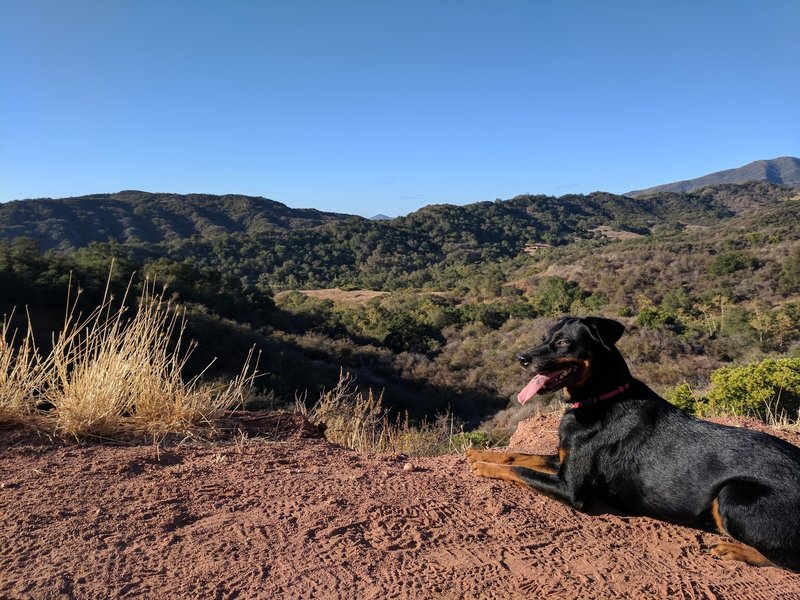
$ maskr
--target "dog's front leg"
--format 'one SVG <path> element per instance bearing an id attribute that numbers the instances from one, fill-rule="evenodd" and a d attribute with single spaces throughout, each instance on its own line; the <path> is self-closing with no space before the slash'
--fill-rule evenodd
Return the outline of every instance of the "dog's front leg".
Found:
<path id="1" fill-rule="evenodd" d="M 482 462 L 525 467 L 537 471 L 551 474 L 555 474 L 559 468 L 563 454 L 555 455 L 543 455 L 522 453 L 502 452 L 483 450 L 468 449 L 466 452 L 468 463 Z"/>
<path id="2" fill-rule="evenodd" d="M 571 506 L 578 510 L 583 510 L 586 497 L 584 479 L 574 475 L 570 476 L 567 469 L 562 468 L 556 473 L 547 473 L 520 466 L 483 462 L 472 462 L 470 466 L 472 473 L 478 476 L 515 482 L 543 493 Z"/>

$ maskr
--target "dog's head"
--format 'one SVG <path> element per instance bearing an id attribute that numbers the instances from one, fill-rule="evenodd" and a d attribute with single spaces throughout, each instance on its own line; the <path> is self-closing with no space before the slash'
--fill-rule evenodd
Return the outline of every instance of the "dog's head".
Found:
<path id="1" fill-rule="evenodd" d="M 619 380 L 629 375 L 623 359 L 614 345 L 624 333 L 624 325 L 611 319 L 595 317 L 584 318 L 566 317 L 559 320 L 544 337 L 541 344 L 520 354 L 518 358 L 523 367 L 536 375 L 517 397 L 522 405 L 537 394 L 546 394 L 565 388 L 570 397 L 603 384 Z"/>

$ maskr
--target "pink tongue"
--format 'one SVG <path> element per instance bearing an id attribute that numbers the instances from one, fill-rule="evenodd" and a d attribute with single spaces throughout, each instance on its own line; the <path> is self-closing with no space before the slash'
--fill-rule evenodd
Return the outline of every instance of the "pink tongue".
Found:
<path id="1" fill-rule="evenodd" d="M 552 375 L 537 374 L 529 383 L 518 395 L 518 401 L 523 405 L 533 397 L 552 377 Z"/>

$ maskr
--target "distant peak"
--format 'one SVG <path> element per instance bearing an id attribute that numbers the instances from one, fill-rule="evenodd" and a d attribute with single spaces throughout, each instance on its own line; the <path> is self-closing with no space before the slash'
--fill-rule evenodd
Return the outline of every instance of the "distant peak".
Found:
<path id="1" fill-rule="evenodd" d="M 377 214 L 371 217 L 370 216 L 370 220 L 377 221 L 386 221 L 394 219 L 384 214 Z"/>
<path id="2" fill-rule="evenodd" d="M 741 167 L 714 172 L 697 178 L 679 181 L 639 190 L 628 192 L 626 196 L 640 196 L 657 192 L 687 192 L 712 185 L 747 183 L 751 181 L 763 181 L 791 187 L 800 187 L 800 158 L 785 156 L 773 159 L 754 161 Z"/>

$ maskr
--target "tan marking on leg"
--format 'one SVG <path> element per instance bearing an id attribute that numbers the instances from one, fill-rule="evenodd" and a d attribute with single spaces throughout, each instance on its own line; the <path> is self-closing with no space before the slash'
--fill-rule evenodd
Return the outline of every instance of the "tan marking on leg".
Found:
<path id="1" fill-rule="evenodd" d="M 710 551 L 711 554 L 721 560 L 738 560 L 754 566 L 776 566 L 771 561 L 764 556 L 757 550 L 738 541 L 732 542 L 721 542 L 714 545 Z M 719 500 L 715 498 L 712 503 L 711 510 L 711 514 L 719 532 L 723 535 L 734 539 L 725 528 L 722 517 L 719 511 Z"/>
<path id="2" fill-rule="evenodd" d="M 531 455 L 515 461 L 512 464 L 523 467 L 536 471 L 551 474 L 557 473 L 558 469 L 553 467 L 553 463 L 556 459 L 555 455 Z"/>
<path id="3" fill-rule="evenodd" d="M 715 498 L 712 503 L 711 510 L 712 517 L 717 527 L 719 533 L 726 536 L 731 537 L 725 528 L 723 523 L 722 518 L 719 512 L 719 504 L 718 499 Z"/>
<path id="4" fill-rule="evenodd" d="M 710 553 L 714 556 L 722 560 L 732 560 L 741 561 L 754 566 L 776 566 L 770 560 L 763 555 L 756 549 L 738 542 L 720 542 L 712 547 Z"/>
<path id="5" fill-rule="evenodd" d="M 519 466 L 542 472 L 553 474 L 558 471 L 552 465 L 556 458 L 555 455 L 540 455 L 520 453 L 495 452 L 491 451 L 481 451 L 470 449 L 466 452 L 468 463 L 480 462 L 484 462 L 502 465 L 510 465 Z"/>
<path id="6" fill-rule="evenodd" d="M 519 475 L 515 467 L 501 464 L 485 462 L 475 462 L 470 465 L 472 473 L 477 476 L 506 481 L 514 482 L 526 485 L 524 481 Z"/>
<path id="7" fill-rule="evenodd" d="M 507 463 L 509 454 L 501 452 L 482 450 L 478 450 L 470 448 L 466 452 L 468 462 L 487 462 L 501 464 Z"/>

